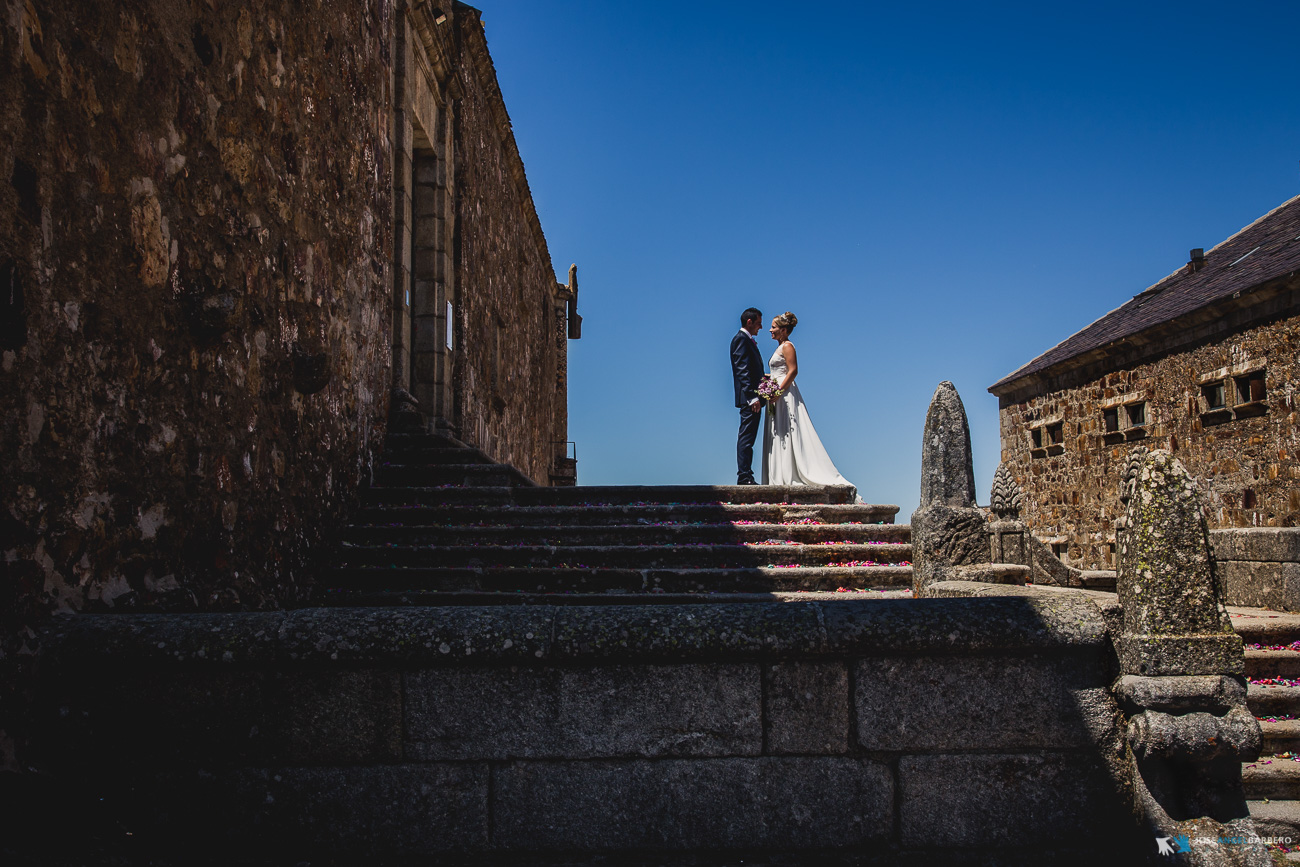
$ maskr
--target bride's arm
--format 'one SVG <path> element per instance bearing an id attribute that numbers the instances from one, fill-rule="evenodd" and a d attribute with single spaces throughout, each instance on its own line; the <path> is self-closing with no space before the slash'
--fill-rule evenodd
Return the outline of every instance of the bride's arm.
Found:
<path id="1" fill-rule="evenodd" d="M 779 387 L 782 392 L 786 391 L 790 385 L 794 381 L 798 371 L 797 357 L 795 348 L 792 343 L 787 341 L 780 348 L 787 365 L 788 372 L 781 382 L 779 383 Z"/>

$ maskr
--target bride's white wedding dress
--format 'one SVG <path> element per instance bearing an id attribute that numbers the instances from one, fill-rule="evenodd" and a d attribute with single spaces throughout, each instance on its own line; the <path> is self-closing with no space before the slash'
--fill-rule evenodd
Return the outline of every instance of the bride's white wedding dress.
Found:
<path id="1" fill-rule="evenodd" d="M 765 426 L 762 471 L 762 485 L 852 485 L 838 471 L 818 437 L 796 383 L 792 382 L 784 395 L 768 405 Z M 780 345 L 769 360 L 770 374 L 779 384 L 787 374 L 788 368 Z"/>

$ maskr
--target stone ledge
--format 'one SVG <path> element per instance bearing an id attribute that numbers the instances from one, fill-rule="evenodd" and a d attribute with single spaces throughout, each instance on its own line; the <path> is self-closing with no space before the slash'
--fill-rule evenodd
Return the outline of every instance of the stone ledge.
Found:
<path id="1" fill-rule="evenodd" d="M 758 848 L 781 851 L 826 847 L 839 849 L 886 841 L 893 833 L 894 777 L 886 765 L 868 760 L 840 758 L 761 758 L 745 759 L 514 763 L 494 770 L 492 803 L 494 844 L 504 850 L 587 852 L 605 850 L 698 851 Z"/>
<path id="2" fill-rule="evenodd" d="M 1214 558 L 1219 561 L 1290 562 L 1300 562 L 1300 528 L 1232 528 L 1212 530 L 1209 534 L 1211 547 Z"/>
<path id="3" fill-rule="evenodd" d="M 59 619 L 44 637 L 45 659 L 53 664 L 112 665 L 127 661 L 162 666 L 244 665 L 429 667 L 475 665 L 535 665 L 556 662 L 603 664 L 609 661 L 760 660 L 815 656 L 990 653 L 1029 649 L 1079 650 L 1100 648 L 1107 641 L 1104 621 L 1087 597 L 1004 592 L 1009 598 L 888 600 L 605 606 L 482 606 L 301 609 L 282 613 L 78 615 Z M 960 582 L 967 590 L 995 586 Z M 996 585 L 1010 591 L 1027 589 Z"/>

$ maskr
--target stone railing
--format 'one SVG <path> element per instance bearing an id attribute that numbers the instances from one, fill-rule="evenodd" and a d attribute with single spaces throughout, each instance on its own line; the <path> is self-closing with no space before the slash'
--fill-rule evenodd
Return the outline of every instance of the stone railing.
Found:
<path id="1" fill-rule="evenodd" d="M 314 609 L 269 614 L 77 616 L 48 637 L 41 719 L 43 761 L 49 776 L 130 825 L 135 851 L 165 850 L 195 836 L 308 859 L 321 852 L 401 856 L 578 857 L 654 852 L 666 857 L 703 852 L 918 854 L 939 859 L 978 850 L 1051 860 L 1051 855 L 1128 860 L 1152 843 L 1133 834 L 1119 710 L 1108 689 L 1117 672 L 1102 613 L 1087 601 L 1010 598 L 730 604 L 387 609 Z"/>
<path id="2" fill-rule="evenodd" d="M 1227 604 L 1270 608 L 1285 611 L 1300 611 L 1300 528 L 1244 528 L 1212 530 L 1209 535 L 1219 578 Z"/>

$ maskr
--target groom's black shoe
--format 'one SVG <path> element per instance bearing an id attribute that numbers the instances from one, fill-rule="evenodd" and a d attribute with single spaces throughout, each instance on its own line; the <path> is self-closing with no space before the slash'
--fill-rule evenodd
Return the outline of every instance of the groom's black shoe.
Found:
<path id="1" fill-rule="evenodd" d="M 747 478 L 743 478 L 738 480 L 737 485 L 756 485 L 757 483 L 753 477 L 749 477 Z"/>

